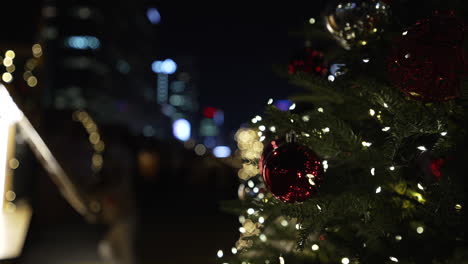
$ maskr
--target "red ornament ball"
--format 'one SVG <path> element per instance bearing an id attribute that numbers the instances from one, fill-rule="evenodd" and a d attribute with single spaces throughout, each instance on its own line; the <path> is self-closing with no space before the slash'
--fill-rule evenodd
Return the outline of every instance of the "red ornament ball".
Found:
<path id="1" fill-rule="evenodd" d="M 289 74 L 294 74 L 300 72 L 310 73 L 315 75 L 322 76 L 326 75 L 328 71 L 327 67 L 325 63 L 324 53 L 320 51 L 314 50 L 308 47 L 307 47 L 292 59 L 288 65 L 288 70 Z"/>
<path id="2" fill-rule="evenodd" d="M 389 60 L 389 65 L 388 70 L 390 78 L 401 91 L 406 95 L 417 100 L 428 102 L 437 102 L 451 100 L 460 96 L 461 79 L 465 72 L 465 58 L 464 41 L 465 25 L 456 17 L 452 13 L 446 14 L 437 13 L 433 16 L 419 21 L 402 34 L 395 42 Z"/>
<path id="3" fill-rule="evenodd" d="M 304 201 L 310 198 L 316 194 L 323 178 L 324 171 L 322 163 L 318 156 L 310 149 L 305 146 L 295 143 L 285 143 L 272 151 L 266 158 L 263 170 L 263 177 L 265 184 L 271 193 L 277 198 L 282 201 L 291 203 Z"/>
<path id="4" fill-rule="evenodd" d="M 437 180 L 439 180 L 442 178 L 441 167 L 444 165 L 445 161 L 444 159 L 440 158 L 429 161 L 431 162 L 430 163 L 430 168 L 432 173 Z"/>
<path id="5" fill-rule="evenodd" d="M 263 169 L 266 157 L 275 149 L 279 147 L 279 146 L 285 142 L 284 138 L 280 139 L 276 139 L 271 141 L 264 146 L 262 154 L 259 161 L 259 167 L 260 175 L 263 175 Z"/>

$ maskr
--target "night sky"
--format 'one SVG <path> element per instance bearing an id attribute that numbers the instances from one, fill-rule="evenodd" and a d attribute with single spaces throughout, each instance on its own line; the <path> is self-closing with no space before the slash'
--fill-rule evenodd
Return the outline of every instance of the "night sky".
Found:
<path id="1" fill-rule="evenodd" d="M 155 5 L 161 13 L 160 36 L 162 56 L 170 57 L 180 55 L 188 55 L 197 56 L 200 61 L 200 102 L 202 106 L 208 106 L 219 107 L 225 111 L 226 127 L 230 130 L 234 130 L 257 114 L 261 114 L 266 103 L 269 98 L 280 99 L 292 94 L 294 88 L 287 81 L 273 72 L 273 64 L 286 65 L 294 51 L 304 46 L 304 38 L 290 35 L 294 31 L 301 30 L 310 17 L 318 18 L 323 6 L 323 0 L 308 3 L 297 3 L 297 5 L 271 3 L 267 5 L 246 5 L 221 2 L 217 5 L 185 4 L 174 2 L 159 5 Z"/>
<path id="2" fill-rule="evenodd" d="M 217 107 L 225 111 L 226 131 L 233 131 L 257 114 L 261 114 L 268 99 L 283 99 L 292 94 L 297 88 L 288 84 L 287 80 L 278 76 L 273 70 L 273 64 L 286 65 L 293 53 L 304 46 L 304 39 L 299 36 L 292 36 L 291 32 L 301 30 L 311 16 L 319 19 L 325 0 L 304 3 L 287 4 L 269 3 L 268 5 L 231 3 L 220 2 L 219 4 L 181 1 L 153 1 L 148 1 L 150 6 L 156 7 L 160 11 L 162 19 L 156 30 L 160 42 L 158 48 L 161 59 L 182 56 L 194 56 L 199 63 L 199 72 L 200 80 L 198 84 L 200 105 Z M 9 10 L 1 19 L 3 32 L 1 38 L 2 42 L 33 44 L 38 32 L 37 22 L 40 15 L 41 1 L 26 1 L 27 3 L 7 3 L 4 11 Z"/>

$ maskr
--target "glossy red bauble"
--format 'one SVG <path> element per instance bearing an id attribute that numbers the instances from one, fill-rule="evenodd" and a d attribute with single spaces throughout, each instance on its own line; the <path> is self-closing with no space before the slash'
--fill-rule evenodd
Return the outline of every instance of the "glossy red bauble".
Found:
<path id="1" fill-rule="evenodd" d="M 272 151 L 266 158 L 263 169 L 263 177 L 265 184 L 269 190 L 275 197 L 284 202 L 302 202 L 316 195 L 324 174 L 323 166 L 321 160 L 312 150 L 305 146 L 295 143 L 285 143 Z"/>

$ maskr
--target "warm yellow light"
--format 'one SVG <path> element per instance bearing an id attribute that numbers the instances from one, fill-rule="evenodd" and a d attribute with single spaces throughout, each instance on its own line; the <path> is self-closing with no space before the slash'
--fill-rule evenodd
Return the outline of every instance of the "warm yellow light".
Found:
<path id="1" fill-rule="evenodd" d="M 35 87 L 36 86 L 38 82 L 36 77 L 34 76 L 30 76 L 27 80 L 27 82 L 28 86 L 33 87 Z"/>
<path id="2" fill-rule="evenodd" d="M 8 57 L 6 57 L 5 59 L 4 57 L 3 63 L 5 67 L 8 67 L 12 65 L 13 63 L 12 59 Z"/>
<path id="3" fill-rule="evenodd" d="M 98 143 L 93 145 L 93 146 L 95 150 L 95 151 L 99 152 L 103 152 L 105 148 L 105 145 L 103 141 L 99 141 Z"/>
<path id="4" fill-rule="evenodd" d="M 16 70 L 16 68 L 14 64 L 11 65 L 7 67 L 6 68 L 7 72 L 12 73 Z"/>
<path id="5" fill-rule="evenodd" d="M 101 167 L 103 163 L 103 159 L 102 155 L 98 154 L 94 154 L 92 158 L 92 162 L 93 166 L 97 167 Z"/>
<path id="6" fill-rule="evenodd" d="M 19 161 L 15 158 L 14 158 L 10 160 L 9 163 L 9 167 L 12 169 L 17 169 L 19 166 Z"/>
<path id="7" fill-rule="evenodd" d="M 6 50 L 5 57 L 12 59 L 16 58 L 15 57 L 15 52 L 12 50 L 8 50 L 7 52 Z"/>
<path id="8" fill-rule="evenodd" d="M 7 201 L 11 202 L 15 200 L 16 198 L 16 193 L 10 190 L 6 192 L 5 197 Z"/>
<path id="9" fill-rule="evenodd" d="M 10 74 L 12 73 L 6 72 L 4 74 L 3 72 L 2 79 L 3 81 L 7 83 L 9 83 L 13 80 L 13 76 Z"/>
<path id="10" fill-rule="evenodd" d="M 89 137 L 89 141 L 93 144 L 97 144 L 100 140 L 100 135 L 96 132 L 92 132 Z"/>
<path id="11" fill-rule="evenodd" d="M 23 78 L 26 82 L 31 75 L 32 77 L 32 72 L 30 71 L 25 71 L 23 74 Z"/>
<path id="12" fill-rule="evenodd" d="M 40 57 L 42 54 L 42 48 L 40 44 L 35 44 L 32 46 L 32 50 L 34 57 Z"/>

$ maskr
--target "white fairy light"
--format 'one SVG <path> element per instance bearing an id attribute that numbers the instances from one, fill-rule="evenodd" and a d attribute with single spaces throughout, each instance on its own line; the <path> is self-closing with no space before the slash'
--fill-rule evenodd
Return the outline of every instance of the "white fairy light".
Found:
<path id="1" fill-rule="evenodd" d="M 319 112 L 323 113 L 324 111 L 325 110 L 321 107 L 320 107 L 316 110 Z"/>
<path id="2" fill-rule="evenodd" d="M 257 134 L 260 138 L 263 134 L 260 130 Z"/>
<path id="3" fill-rule="evenodd" d="M 367 63 L 371 60 L 368 58 L 366 58 L 362 60 L 364 63 Z"/>
<path id="4" fill-rule="evenodd" d="M 310 137 L 310 134 L 303 132 L 302 131 L 302 135 L 306 137 Z"/>
<path id="5" fill-rule="evenodd" d="M 390 256 L 389 259 L 394 262 L 398 262 L 398 259 L 396 257 Z"/>
<path id="6" fill-rule="evenodd" d="M 251 215 L 255 213 L 255 210 L 253 208 L 249 208 L 247 211 L 248 214 Z"/>
<path id="7" fill-rule="evenodd" d="M 280 255 L 279 260 L 280 264 L 285 264 L 285 261 L 283 257 L 281 256 Z"/>
<path id="8" fill-rule="evenodd" d="M 289 120 L 291 121 L 289 122 L 294 123 L 294 120 L 292 119 Z"/>
<path id="9" fill-rule="evenodd" d="M 364 141 L 362 141 L 362 145 L 365 147 L 369 147 L 373 144 L 372 143 Z"/>
<path id="10" fill-rule="evenodd" d="M 328 168 L 329 167 L 328 162 L 327 160 L 323 160 L 323 161 L 322 163 L 325 173 Z"/>
<path id="11" fill-rule="evenodd" d="M 294 110 L 296 108 L 296 104 L 294 102 L 289 108 L 289 110 Z"/>
<path id="12" fill-rule="evenodd" d="M 424 228 L 422 226 L 418 226 L 420 227 L 417 227 L 416 231 L 418 234 L 422 234 L 424 232 Z"/>
<path id="13" fill-rule="evenodd" d="M 254 187 L 253 190 L 254 193 L 258 193 L 259 192 L 259 188 L 258 187 Z"/>
<path id="14" fill-rule="evenodd" d="M 383 103 L 383 106 L 386 108 L 388 108 L 388 105 L 385 103 Z"/>
<path id="15" fill-rule="evenodd" d="M 268 129 L 272 132 L 276 132 L 276 127 L 274 126 L 272 126 Z"/>
<path id="16" fill-rule="evenodd" d="M 397 241 L 401 241 L 402 240 L 402 236 L 400 235 L 396 235 L 395 238 Z"/>
<path id="17" fill-rule="evenodd" d="M 350 262 L 349 258 L 345 257 L 341 259 L 341 263 L 344 264 L 349 264 Z"/>
<path id="18" fill-rule="evenodd" d="M 267 104 L 270 105 L 273 103 L 273 99 L 271 98 L 269 98 Z"/>
<path id="19" fill-rule="evenodd" d="M 321 211 L 322 209 L 318 204 L 316 205 L 319 210 Z"/>
<path id="20" fill-rule="evenodd" d="M 258 115 L 256 116 L 255 117 L 257 121 L 261 121 L 262 119 L 262 117 Z"/>
<path id="21" fill-rule="evenodd" d="M 319 246 L 317 244 L 313 244 L 315 245 L 311 245 L 313 246 L 311 247 L 313 251 L 315 251 L 319 250 Z"/>
<path id="22" fill-rule="evenodd" d="M 310 120 L 310 116 L 306 115 L 304 115 L 303 117 L 302 115 L 302 119 L 304 122 L 308 122 Z"/>
<path id="23" fill-rule="evenodd" d="M 240 233 L 245 233 L 246 231 L 247 230 L 243 227 L 240 227 L 239 230 Z"/>
<path id="24" fill-rule="evenodd" d="M 376 194 L 380 193 L 382 189 L 380 186 L 376 189 L 375 193 L 376 191 Z"/>
<path id="25" fill-rule="evenodd" d="M 403 34 L 401 35 L 406 36 L 408 33 L 408 31 L 405 31 L 401 33 Z"/>
<path id="26" fill-rule="evenodd" d="M 247 184 L 250 188 L 253 188 L 255 185 L 253 181 L 251 180 L 249 180 Z"/>
<path id="27" fill-rule="evenodd" d="M 389 170 L 394 171 L 395 169 L 395 167 L 394 166 L 391 166 L 390 165 Z"/>
<path id="28" fill-rule="evenodd" d="M 218 250 L 217 254 L 218 258 L 222 258 L 223 256 L 224 255 L 222 250 Z"/>
<path id="29" fill-rule="evenodd" d="M 381 131 L 384 131 L 385 132 L 390 130 L 390 127 L 385 127 L 381 129 L 383 130 Z"/>
<path id="30" fill-rule="evenodd" d="M 375 168 L 371 168 L 371 170 L 370 171 L 372 176 L 375 176 Z"/>
<path id="31" fill-rule="evenodd" d="M 265 131 L 266 127 L 263 125 L 261 125 L 258 127 L 260 131 Z"/>
<path id="32" fill-rule="evenodd" d="M 424 146 L 419 146 L 416 148 L 422 151 L 427 151 L 427 148 Z"/>
<path id="33" fill-rule="evenodd" d="M 258 122 L 256 118 L 252 118 L 251 122 L 255 124 L 256 123 Z"/>
<path id="34" fill-rule="evenodd" d="M 240 217 L 239 215 L 239 221 L 242 225 L 244 223 L 246 219 L 245 218 L 242 214 Z"/>
<path id="35" fill-rule="evenodd" d="M 327 127 L 323 128 L 322 131 L 323 133 L 327 133 L 330 132 L 330 129 Z"/>
<path id="36" fill-rule="evenodd" d="M 447 132 L 441 132 L 441 134 L 440 132 L 441 136 L 446 136 L 447 134 Z"/>
<path id="37" fill-rule="evenodd" d="M 281 221 L 281 225 L 284 227 L 288 226 L 288 224 L 287 220 L 282 219 L 284 220 Z"/>
<path id="38" fill-rule="evenodd" d="M 298 230 L 302 229 L 301 228 L 301 223 L 300 225 L 299 223 L 295 225 L 295 228 Z"/>
<path id="39" fill-rule="evenodd" d="M 369 109 L 369 114 L 372 116 L 376 115 L 375 114 L 375 110 L 371 109 Z"/>
<path id="40" fill-rule="evenodd" d="M 267 238 L 265 234 L 261 234 L 259 237 L 262 242 L 266 242 L 267 240 Z"/>
<path id="41" fill-rule="evenodd" d="M 328 81 L 333 82 L 334 82 L 336 78 L 335 77 L 334 75 L 330 75 L 327 77 Z"/>
<path id="42" fill-rule="evenodd" d="M 237 252 L 237 248 L 233 247 L 231 249 L 232 254 L 237 254 L 238 250 Z"/>
<path id="43" fill-rule="evenodd" d="M 259 220 L 259 223 L 263 224 L 265 220 L 265 218 L 263 217 L 259 217 L 258 222 Z"/>
<path id="44" fill-rule="evenodd" d="M 261 142 L 262 142 L 267 138 L 265 136 L 261 136 L 259 140 Z"/>
<path id="45" fill-rule="evenodd" d="M 424 187 L 420 184 L 422 183 L 418 183 L 417 186 L 420 190 L 424 190 Z"/>

